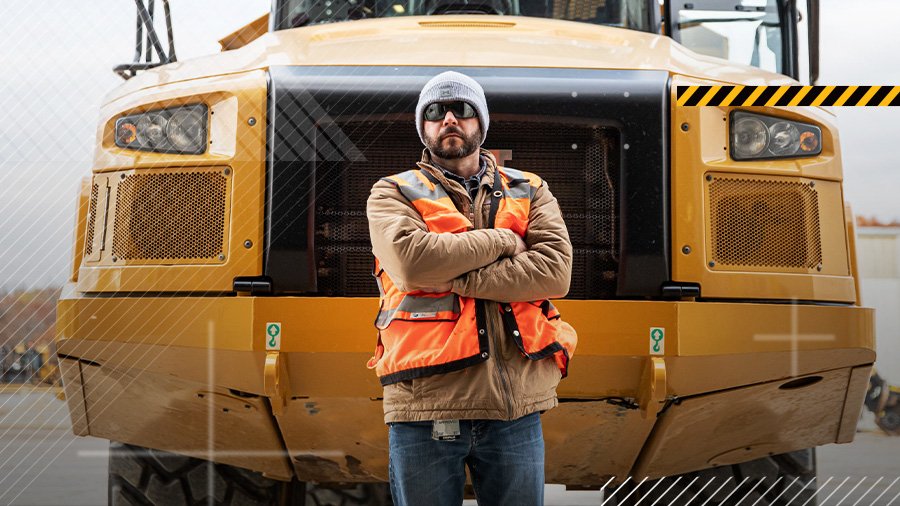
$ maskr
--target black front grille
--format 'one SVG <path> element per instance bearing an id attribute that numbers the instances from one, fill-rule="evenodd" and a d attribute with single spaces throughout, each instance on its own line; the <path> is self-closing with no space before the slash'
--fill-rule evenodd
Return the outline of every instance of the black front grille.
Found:
<path id="1" fill-rule="evenodd" d="M 618 243 L 619 134 L 616 129 L 586 124 L 496 120 L 491 123 L 485 147 L 512 151 L 512 157 L 505 165 L 537 174 L 546 180 L 553 194 L 559 201 L 574 249 L 572 282 L 568 298 L 609 298 L 615 296 Z M 361 121 L 340 123 L 341 130 L 364 156 L 365 161 L 317 162 L 315 192 L 315 251 L 318 293 L 331 296 L 377 296 L 377 288 L 371 275 L 372 259 L 365 208 L 371 186 L 381 177 L 414 168 L 423 150 L 411 117 L 406 121 Z"/>
<path id="2" fill-rule="evenodd" d="M 459 70 L 480 81 L 490 105 L 491 123 L 485 148 L 512 151 L 508 166 L 536 173 L 545 179 L 560 203 L 575 250 L 570 298 L 656 297 L 670 277 L 668 219 L 668 72 L 662 71 L 511 68 L 368 66 L 303 67 L 277 66 L 270 67 L 266 228 L 262 274 L 272 281 L 274 293 L 340 296 L 375 296 L 376 286 L 370 272 L 372 264 L 365 207 L 371 186 L 381 177 L 415 168 L 422 149 L 412 116 L 423 84 L 444 70 Z"/>

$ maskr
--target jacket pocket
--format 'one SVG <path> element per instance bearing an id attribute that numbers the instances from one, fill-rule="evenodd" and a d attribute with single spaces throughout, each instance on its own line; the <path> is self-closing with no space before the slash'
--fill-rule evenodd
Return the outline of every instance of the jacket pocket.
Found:
<path id="1" fill-rule="evenodd" d="M 500 308 L 506 329 L 512 336 L 523 355 L 532 360 L 539 360 L 553 356 L 562 378 L 567 376 L 570 357 L 574 354 L 577 337 L 572 327 L 561 320 L 559 312 L 549 300 L 528 302 L 517 302 L 501 304 Z"/>
<path id="2" fill-rule="evenodd" d="M 532 360 L 539 360 L 553 356 L 562 376 L 566 378 L 570 356 L 574 353 L 575 341 L 574 329 L 560 319 L 560 314 L 549 300 L 541 301 L 504 303 L 499 306 L 506 331 L 511 335 L 523 355 Z"/>
<path id="3" fill-rule="evenodd" d="M 559 313 L 548 299 L 543 301 L 523 302 L 516 302 L 501 304 L 501 309 L 505 329 L 513 338 L 522 353 L 529 358 L 533 360 L 544 358 L 562 349 L 557 341 Z"/>

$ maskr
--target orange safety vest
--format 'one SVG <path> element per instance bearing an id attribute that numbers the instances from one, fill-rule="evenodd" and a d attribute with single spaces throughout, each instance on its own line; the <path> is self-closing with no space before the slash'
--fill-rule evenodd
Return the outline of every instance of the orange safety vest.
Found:
<path id="1" fill-rule="evenodd" d="M 487 305 L 484 300 L 462 297 L 454 293 L 401 292 L 393 283 L 376 258 L 373 272 L 380 291 L 380 307 L 375 323 L 378 333 L 376 352 L 367 365 L 375 370 L 383 385 L 430 375 L 454 371 L 486 361 L 490 356 L 485 318 Z M 563 376 L 567 374 L 569 352 L 557 339 L 559 313 L 549 300 L 500 303 L 499 308 L 504 326 L 524 356 L 533 361 L 553 356 Z M 394 184 L 422 216 L 430 232 L 443 233 L 460 233 L 474 228 L 470 220 L 459 211 L 437 179 L 424 170 L 411 170 L 382 179 Z M 497 167 L 492 192 L 488 228 L 509 228 L 524 238 L 528 225 L 531 200 L 542 182 L 537 175 L 513 169 Z"/>

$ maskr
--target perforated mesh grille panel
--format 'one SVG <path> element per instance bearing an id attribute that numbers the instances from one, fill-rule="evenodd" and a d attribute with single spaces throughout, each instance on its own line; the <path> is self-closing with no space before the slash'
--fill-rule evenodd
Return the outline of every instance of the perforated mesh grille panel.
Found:
<path id="1" fill-rule="evenodd" d="M 822 248 L 820 236 L 818 198 L 816 190 L 807 183 L 748 178 L 714 177 L 709 183 L 711 222 L 712 259 L 717 265 L 801 269 L 813 269 L 822 263 Z"/>
<path id="2" fill-rule="evenodd" d="M 192 259 L 216 259 L 224 252 L 227 178 L 218 170 L 144 174 L 131 174 L 119 183 L 115 203 L 115 217 L 112 253 L 117 259 L 142 261 Z"/>
<path id="3" fill-rule="evenodd" d="M 89 208 L 86 226 L 87 226 L 85 242 L 85 256 L 90 256 L 93 252 L 93 245 L 95 230 L 95 223 L 97 215 L 97 207 L 99 192 L 99 184 L 93 183 L 91 191 Z"/>
<path id="4" fill-rule="evenodd" d="M 547 181 L 552 192 L 559 202 L 575 250 L 572 283 L 568 298 L 594 298 L 613 297 L 616 285 L 617 259 L 618 132 L 613 129 L 594 126 L 513 121 L 493 121 L 485 147 L 511 150 L 513 157 L 505 165 L 538 174 Z M 411 120 L 407 121 L 341 123 L 341 129 L 365 157 L 365 162 L 328 162 L 319 164 L 316 173 L 316 255 L 319 292 L 337 296 L 377 296 L 377 288 L 371 273 L 373 259 L 369 240 L 365 206 L 371 187 L 378 178 L 413 168 L 421 155 L 422 147 Z"/>

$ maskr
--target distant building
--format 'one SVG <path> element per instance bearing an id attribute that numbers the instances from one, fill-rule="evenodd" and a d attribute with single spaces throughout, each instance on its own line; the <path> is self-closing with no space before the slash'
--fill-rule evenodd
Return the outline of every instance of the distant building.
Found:
<path id="1" fill-rule="evenodd" d="M 893 384 L 900 384 L 900 226 L 862 226 L 857 228 L 857 254 L 862 302 L 864 306 L 876 308 L 877 356 L 876 366 L 882 376 L 886 378 Z"/>

